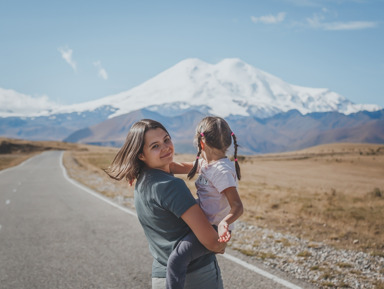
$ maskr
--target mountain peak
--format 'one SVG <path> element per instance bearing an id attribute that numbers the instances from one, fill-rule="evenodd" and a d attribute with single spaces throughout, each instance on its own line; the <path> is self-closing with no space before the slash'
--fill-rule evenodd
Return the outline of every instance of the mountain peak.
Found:
<path id="1" fill-rule="evenodd" d="M 378 105 L 355 104 L 344 97 L 328 89 L 303 87 L 290 84 L 279 78 L 250 65 L 239 58 L 226 58 L 215 64 L 210 64 L 197 58 L 189 58 L 183 60 L 140 85 L 129 90 L 94 101 L 72 105 L 53 108 L 49 114 L 79 112 L 96 110 L 102 107 L 110 107 L 111 117 L 128 113 L 135 110 L 146 108 L 172 115 L 190 110 L 197 110 L 224 117 L 231 115 L 252 116 L 259 118 L 271 117 L 276 114 L 294 109 L 303 114 L 314 112 L 335 111 L 347 114 L 363 110 L 373 111 L 381 109 Z"/>

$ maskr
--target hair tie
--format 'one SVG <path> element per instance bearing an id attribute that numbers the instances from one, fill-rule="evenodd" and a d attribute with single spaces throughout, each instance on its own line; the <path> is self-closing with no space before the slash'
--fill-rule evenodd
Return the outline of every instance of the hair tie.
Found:
<path id="1" fill-rule="evenodd" d="M 204 133 L 200 133 L 201 136 L 204 137 Z"/>
<path id="2" fill-rule="evenodd" d="M 235 133 L 231 132 L 231 136 L 235 135 L 233 134 Z"/>
<path id="3" fill-rule="evenodd" d="M 199 156 L 197 156 L 196 159 L 199 159 Z"/>
<path id="4" fill-rule="evenodd" d="M 239 160 L 237 158 L 233 160 L 236 162 Z"/>

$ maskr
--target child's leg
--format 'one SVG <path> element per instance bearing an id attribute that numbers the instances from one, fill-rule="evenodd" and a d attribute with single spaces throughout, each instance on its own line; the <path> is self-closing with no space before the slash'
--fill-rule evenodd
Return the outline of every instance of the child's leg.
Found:
<path id="1" fill-rule="evenodd" d="M 184 288 L 184 286 L 187 268 L 190 262 L 201 256 L 211 252 L 203 246 L 192 232 L 191 232 L 183 238 L 178 244 L 171 254 L 168 260 L 167 266 L 166 289 L 180 289 Z"/>

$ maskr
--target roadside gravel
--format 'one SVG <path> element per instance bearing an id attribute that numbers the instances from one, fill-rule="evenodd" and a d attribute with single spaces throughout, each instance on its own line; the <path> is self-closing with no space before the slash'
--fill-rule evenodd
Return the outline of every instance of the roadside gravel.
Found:
<path id="1" fill-rule="evenodd" d="M 243 222 L 237 222 L 234 234 L 230 244 L 232 248 L 241 252 L 251 258 L 255 258 L 262 261 L 265 265 L 282 270 L 299 279 L 304 280 L 322 288 L 384 288 L 384 258 L 383 254 L 375 253 L 369 254 L 357 251 L 336 249 L 325 244 L 301 239 L 291 235 L 283 234 L 267 229 L 249 225 Z"/>

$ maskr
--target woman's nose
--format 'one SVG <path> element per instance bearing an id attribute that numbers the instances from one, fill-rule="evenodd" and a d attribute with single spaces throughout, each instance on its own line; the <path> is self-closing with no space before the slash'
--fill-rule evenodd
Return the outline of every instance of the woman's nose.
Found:
<path id="1" fill-rule="evenodd" d="M 166 150 L 170 149 L 172 146 L 173 146 L 171 142 L 167 142 L 169 143 L 164 143 L 163 145 L 163 149 Z"/>
<path id="2" fill-rule="evenodd" d="M 161 146 L 161 150 L 164 151 L 164 150 L 168 150 L 169 146 L 165 143 L 164 142 Z"/>

